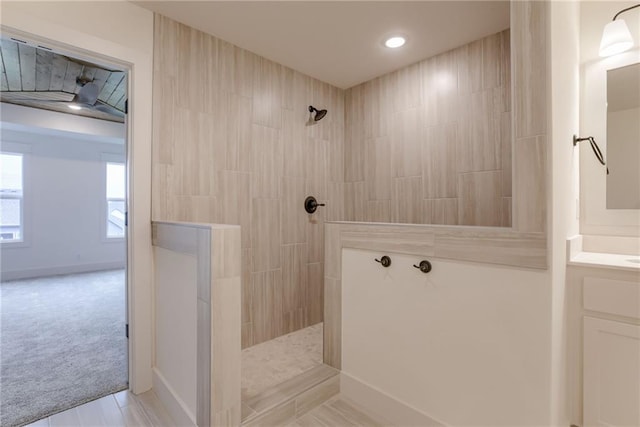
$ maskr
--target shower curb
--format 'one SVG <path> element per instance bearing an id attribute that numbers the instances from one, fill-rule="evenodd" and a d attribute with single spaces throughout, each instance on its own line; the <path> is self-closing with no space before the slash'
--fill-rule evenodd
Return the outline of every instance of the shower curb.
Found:
<path id="1" fill-rule="evenodd" d="M 242 420 L 242 426 L 250 427 L 283 425 L 296 419 L 322 404 L 340 392 L 340 371 L 325 365 L 321 365 L 316 368 L 266 390 L 254 397 L 243 402 L 247 410 L 253 411 Z M 260 396 L 266 396 L 260 400 L 256 398 Z"/>

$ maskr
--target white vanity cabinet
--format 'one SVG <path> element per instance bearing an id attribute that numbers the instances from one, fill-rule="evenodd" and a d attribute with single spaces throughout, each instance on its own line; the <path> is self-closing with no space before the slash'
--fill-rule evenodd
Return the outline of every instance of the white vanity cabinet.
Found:
<path id="1" fill-rule="evenodd" d="M 572 408 L 572 423 L 581 426 L 640 426 L 640 272 L 624 271 L 602 268 L 570 267 L 568 287 L 571 306 L 569 329 L 569 360 L 568 369 Z"/>
<path id="2" fill-rule="evenodd" d="M 584 359 L 583 374 L 584 426 L 640 426 L 640 326 L 621 322 L 591 317 L 584 317 Z"/>

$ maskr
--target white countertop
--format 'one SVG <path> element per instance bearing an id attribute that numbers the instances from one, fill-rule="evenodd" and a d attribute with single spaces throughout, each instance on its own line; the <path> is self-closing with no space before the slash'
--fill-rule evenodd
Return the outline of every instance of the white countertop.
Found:
<path id="1" fill-rule="evenodd" d="M 579 252 L 572 258 L 568 262 L 569 265 L 593 267 L 610 268 L 632 271 L 640 271 L 640 256 L 636 255 L 626 255 L 606 253 L 584 252 Z"/>

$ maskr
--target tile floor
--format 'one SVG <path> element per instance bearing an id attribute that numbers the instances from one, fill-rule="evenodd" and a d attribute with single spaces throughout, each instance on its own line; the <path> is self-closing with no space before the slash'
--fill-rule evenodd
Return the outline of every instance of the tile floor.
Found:
<path id="1" fill-rule="evenodd" d="M 325 400 L 339 392 L 339 383 L 335 377 L 339 375 L 339 371 L 326 365 L 321 364 L 305 372 L 276 385 L 268 388 L 242 401 L 242 413 L 241 418 L 243 423 L 250 423 L 252 419 L 256 419 L 271 412 L 277 411 L 277 407 L 285 406 L 292 402 L 295 410 L 301 405 L 307 407 L 310 403 L 314 406 L 321 402 L 318 398 Z"/>
<path id="2" fill-rule="evenodd" d="M 246 400 L 266 389 L 284 382 L 296 376 L 322 364 L 323 323 L 314 325 L 274 339 L 242 350 L 242 400 Z"/>
<path id="3" fill-rule="evenodd" d="M 352 426 L 365 427 L 390 426 L 391 424 L 377 417 L 371 415 L 361 408 L 349 401 L 338 395 L 299 418 L 294 422 L 289 424 L 287 427 L 343 427 Z"/>
<path id="4" fill-rule="evenodd" d="M 127 390 L 125 390 L 56 414 L 28 425 L 25 427 L 164 427 L 175 427 L 174 422 L 153 391 L 149 391 L 140 395 L 136 396 Z"/>
<path id="5" fill-rule="evenodd" d="M 311 370 L 317 371 L 322 369 L 322 325 L 321 323 L 265 343 L 243 350 L 243 371 L 242 384 L 243 400 L 247 400 L 274 386 L 285 382 L 290 383 L 294 377 Z M 175 427 L 174 422 L 153 391 L 147 392 L 137 396 L 128 391 L 122 391 L 51 416 L 31 424 L 25 427 Z M 338 395 L 286 425 L 292 427 L 384 426 L 389 424 L 364 410 Z"/>

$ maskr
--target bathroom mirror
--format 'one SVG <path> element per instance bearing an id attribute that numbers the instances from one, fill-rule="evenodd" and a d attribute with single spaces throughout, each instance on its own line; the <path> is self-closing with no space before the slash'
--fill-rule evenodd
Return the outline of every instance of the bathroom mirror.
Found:
<path id="1" fill-rule="evenodd" d="M 607 164 L 609 171 L 607 178 L 607 209 L 640 209 L 640 62 L 630 65 L 613 69 L 607 70 L 607 115 L 606 146 Z"/>

